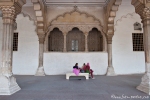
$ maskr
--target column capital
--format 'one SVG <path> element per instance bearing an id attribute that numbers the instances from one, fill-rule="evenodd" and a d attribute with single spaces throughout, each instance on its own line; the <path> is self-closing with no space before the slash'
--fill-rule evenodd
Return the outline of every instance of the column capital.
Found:
<path id="1" fill-rule="evenodd" d="M 88 32 L 84 32 L 84 35 L 87 36 L 90 34 Z"/>
<path id="2" fill-rule="evenodd" d="M 143 10 L 143 20 L 148 19 L 150 19 L 150 7 L 145 7 Z"/>
<path id="3" fill-rule="evenodd" d="M 45 35 L 43 34 L 38 34 L 39 42 L 41 44 L 43 44 L 45 40 Z"/>
<path id="4" fill-rule="evenodd" d="M 39 43 L 42 44 L 44 43 L 45 39 L 46 38 L 39 38 Z"/>
<path id="5" fill-rule="evenodd" d="M 109 34 L 108 36 L 107 34 L 107 44 L 112 44 L 112 42 L 113 34 Z"/>
<path id="6" fill-rule="evenodd" d="M 63 32 L 63 35 L 66 36 L 68 32 Z"/>
<path id="7" fill-rule="evenodd" d="M 3 23 L 13 24 L 11 23 L 15 22 L 16 17 L 21 11 L 22 7 L 26 2 L 26 0 L 8 0 L 10 1 L 6 0 L 8 1 L 5 0 L 1 0 L 0 3 L 0 8 L 2 12 L 3 16 L 3 21 L 4 19 Z"/>
<path id="8" fill-rule="evenodd" d="M 7 23 L 12 24 L 14 21 L 16 15 L 15 14 L 15 7 L 13 6 L 0 6 L 1 12 L 2 10 L 3 18 L 3 23 Z"/>

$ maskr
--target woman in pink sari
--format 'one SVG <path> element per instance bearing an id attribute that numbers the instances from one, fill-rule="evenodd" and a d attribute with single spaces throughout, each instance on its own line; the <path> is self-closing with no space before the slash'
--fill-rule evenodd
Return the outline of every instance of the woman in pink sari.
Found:
<path id="1" fill-rule="evenodd" d="M 78 76 L 80 72 L 80 70 L 78 66 L 78 63 L 76 63 L 74 67 L 73 65 L 73 73 L 74 73 Z"/>

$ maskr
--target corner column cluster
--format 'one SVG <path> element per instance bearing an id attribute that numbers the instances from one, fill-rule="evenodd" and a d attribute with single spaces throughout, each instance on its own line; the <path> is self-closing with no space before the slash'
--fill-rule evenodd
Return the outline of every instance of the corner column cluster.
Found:
<path id="1" fill-rule="evenodd" d="M 23 0 L 12 0 L 7 2 L 8 1 L 1 3 L 0 1 L 0 8 L 2 12 L 3 16 L 2 17 L 3 21 L 3 25 L 2 42 L 2 54 L 1 58 L 2 58 L 0 69 L 0 95 L 10 95 L 20 90 L 21 89 L 18 85 L 14 76 L 13 75 L 12 70 L 12 66 L 13 50 L 13 34 L 15 26 L 14 24 L 16 23 L 15 21 L 17 14 L 18 14 L 22 11 L 21 10 L 22 7 L 24 3 L 25 5 L 25 1 Z M 19 4 L 19 8 L 18 6 Z M 8 4 L 10 5 L 7 5 Z"/>
<path id="2" fill-rule="evenodd" d="M 146 70 L 144 76 L 142 77 L 142 81 L 140 85 L 136 87 L 138 88 L 137 89 L 146 93 L 150 95 L 150 0 L 132 0 L 132 5 L 136 6 L 135 7 L 135 12 L 139 14 L 142 20 L 143 25 L 143 29 L 144 33 L 143 31 L 144 39 L 143 38 L 144 42 L 144 46 L 145 58 L 145 68 Z"/>
<path id="3" fill-rule="evenodd" d="M 142 18 L 143 27 L 144 31 L 144 45 L 145 57 L 145 61 L 146 71 L 143 77 L 142 76 L 142 80 L 141 84 L 137 87 L 137 89 L 146 93 L 150 95 L 150 7 L 146 7 L 143 9 L 143 13 L 141 18 Z"/>

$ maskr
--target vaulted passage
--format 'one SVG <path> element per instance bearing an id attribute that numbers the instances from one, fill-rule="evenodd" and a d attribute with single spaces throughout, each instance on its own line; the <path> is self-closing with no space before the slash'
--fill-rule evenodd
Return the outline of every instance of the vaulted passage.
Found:
<path id="1" fill-rule="evenodd" d="M 36 99 L 31 97 L 36 95 L 29 92 L 33 91 L 36 92 L 39 97 L 46 96 L 46 95 L 51 98 L 56 99 L 58 93 L 61 98 L 68 96 L 67 91 L 68 91 L 70 98 L 64 98 L 70 100 L 75 99 L 79 100 L 83 97 L 76 98 L 76 91 L 71 92 L 73 89 L 70 83 L 73 81 L 66 81 L 64 75 L 70 73 L 74 75 L 77 73 L 72 73 L 73 67 L 77 62 L 79 68 L 85 69 L 84 63 L 90 63 L 90 70 L 88 67 L 88 71 L 93 73 L 95 80 L 89 80 L 86 85 L 82 84 L 83 80 L 79 82 L 80 86 L 77 90 L 81 89 L 82 92 L 87 94 L 87 98 L 85 94 L 83 98 L 92 100 L 96 97 L 100 98 L 98 96 L 100 92 L 103 92 L 101 96 L 106 93 L 107 97 L 111 97 L 112 93 L 117 94 L 116 92 L 129 96 L 129 91 L 125 94 L 125 90 L 130 88 L 132 93 L 135 93 L 137 89 L 150 95 L 150 23 L 150 0 L 0 0 L 0 66 L 0 95 L 10 95 L 16 92 L 20 90 L 19 84 L 22 89 L 29 88 L 32 90 L 28 91 L 21 91 L 18 93 L 28 92 L 30 96 L 22 96 L 26 99 Z M 130 77 L 125 78 L 121 77 L 117 81 L 118 76 L 120 75 L 137 74 L 143 74 L 141 85 L 139 85 L 141 76 L 138 78 L 136 75 L 134 78 L 138 79 L 136 82 L 133 78 L 133 75 L 129 76 L 132 78 L 129 84 L 126 80 Z M 44 78 L 38 77 L 30 79 L 25 82 L 26 78 L 20 77 L 24 82 L 18 80 L 17 83 L 14 75 L 26 75 L 45 76 Z M 107 77 L 103 78 L 95 75 L 117 76 L 117 77 Z M 46 76 L 44 75 L 61 75 L 57 80 L 57 77 Z M 118 89 L 114 87 L 115 83 L 123 88 Z M 105 81 L 108 78 L 109 82 L 99 84 L 99 82 Z M 60 94 L 64 91 L 59 91 L 65 89 L 65 96 Z M 12 100 L 16 100 L 16 98 L 11 98 L 16 96 L 9 96 Z M 39 94 L 35 91 L 32 88 L 38 90 Z M 44 93 L 47 88 L 48 93 Z M 5 97 L 0 97 L 0 99 L 5 99 Z M 92 82 L 95 85 L 88 84 Z M 32 87 L 33 83 L 36 87 Z M 112 86 L 109 90 L 108 87 Z M 49 80 L 47 81 L 41 79 L 43 79 Z M 33 80 L 30 83 L 29 80 Z M 110 96 L 107 94 L 111 93 Z M 136 84 L 131 84 L 135 82 Z M 22 98 L 21 94 L 20 98 Z"/>

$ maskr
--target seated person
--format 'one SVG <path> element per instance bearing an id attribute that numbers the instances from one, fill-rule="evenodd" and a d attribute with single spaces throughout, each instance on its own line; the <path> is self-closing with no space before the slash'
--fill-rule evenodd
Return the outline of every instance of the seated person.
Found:
<path id="1" fill-rule="evenodd" d="M 87 64 L 83 69 L 85 72 L 90 74 L 92 79 L 95 79 L 93 75 L 93 71 L 94 72 L 91 68 L 90 70 L 90 66 L 88 62 Z"/>
<path id="2" fill-rule="evenodd" d="M 79 69 L 78 64 L 77 62 L 74 67 L 73 65 L 73 68 Z"/>
<path id="3" fill-rule="evenodd" d="M 73 73 L 74 73 L 78 76 L 80 72 L 80 70 L 78 66 L 78 63 L 76 63 L 74 67 L 73 65 Z"/>
<path id="4" fill-rule="evenodd" d="M 85 62 L 82 67 L 83 70 L 86 65 Z"/>
<path id="5" fill-rule="evenodd" d="M 85 69 L 86 64 L 84 63 L 82 67 L 81 69 L 80 67 L 80 71 L 81 73 L 85 73 L 84 67 Z"/>

